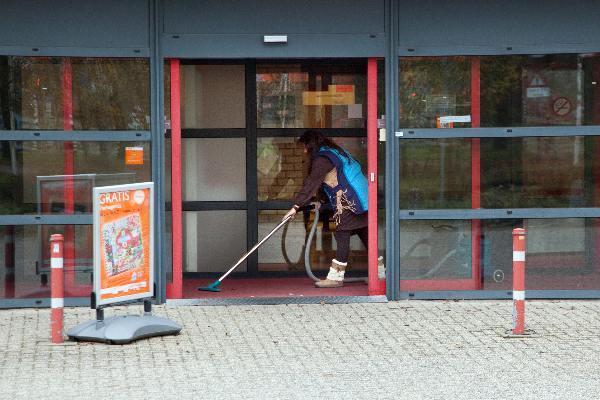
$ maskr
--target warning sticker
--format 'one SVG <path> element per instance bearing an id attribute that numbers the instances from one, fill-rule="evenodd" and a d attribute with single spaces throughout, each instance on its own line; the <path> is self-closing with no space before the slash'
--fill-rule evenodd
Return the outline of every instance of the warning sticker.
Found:
<path id="1" fill-rule="evenodd" d="M 563 116 L 567 115 L 571 112 L 572 106 L 570 100 L 565 97 L 559 97 L 554 100 L 553 105 L 553 113 L 558 116 Z"/>
<path id="2" fill-rule="evenodd" d="M 125 165 L 144 165 L 144 147 L 126 147 L 125 152 Z"/>

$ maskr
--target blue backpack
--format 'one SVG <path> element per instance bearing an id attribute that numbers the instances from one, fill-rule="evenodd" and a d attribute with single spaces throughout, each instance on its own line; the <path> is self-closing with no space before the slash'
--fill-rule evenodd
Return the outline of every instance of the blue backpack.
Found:
<path id="1" fill-rule="evenodd" d="M 337 171 L 338 186 L 332 188 L 325 184 L 323 186 L 326 193 L 333 208 L 336 209 L 336 192 L 340 189 L 344 191 L 348 202 L 353 206 L 353 212 L 356 214 L 362 214 L 368 210 L 368 182 L 364 174 L 362 173 L 360 164 L 346 152 L 346 155 L 342 155 L 338 150 L 327 147 L 321 147 L 318 154 L 322 156 L 326 156 L 334 165 Z"/>

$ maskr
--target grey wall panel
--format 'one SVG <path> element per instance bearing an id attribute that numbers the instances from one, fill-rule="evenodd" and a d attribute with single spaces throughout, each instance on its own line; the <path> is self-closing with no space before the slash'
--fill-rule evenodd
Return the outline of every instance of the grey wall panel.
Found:
<path id="1" fill-rule="evenodd" d="M 293 34 L 304 33 L 382 33 L 384 29 L 384 0 L 227 0 L 163 0 L 164 20 L 164 32 L 186 34 L 247 34 L 256 33 L 260 34 L 273 33 Z"/>
<path id="2" fill-rule="evenodd" d="M 488 54 L 495 51 L 501 54 L 506 51 L 514 53 L 532 52 L 538 47 L 540 52 L 585 51 L 600 50 L 600 0 L 533 0 L 511 1 L 477 0 L 400 0 L 399 13 L 399 46 L 403 55 L 410 48 L 414 54 L 444 54 L 454 46 L 462 54 Z"/>
<path id="3" fill-rule="evenodd" d="M 87 54 L 91 48 L 137 48 L 146 54 L 149 47 L 149 0 L 51 0 L 2 0 L 0 7 L 0 48 L 6 49 L 10 47 L 38 47 L 42 53 L 44 46 L 52 47 L 64 53 L 64 48 L 77 48 L 88 47 Z"/>
<path id="4" fill-rule="evenodd" d="M 381 34 L 354 34 L 288 35 L 288 44 L 263 44 L 263 35 L 254 34 L 238 35 L 180 35 L 162 34 L 162 53 L 164 57 L 185 58 L 279 58 L 302 57 L 368 57 L 385 56 L 385 36 Z"/>

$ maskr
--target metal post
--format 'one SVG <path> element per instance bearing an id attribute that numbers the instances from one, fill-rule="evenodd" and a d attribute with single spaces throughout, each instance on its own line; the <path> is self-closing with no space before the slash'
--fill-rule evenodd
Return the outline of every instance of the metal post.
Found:
<path id="1" fill-rule="evenodd" d="M 525 333 L 525 250 L 526 246 L 525 233 L 525 229 L 521 228 L 515 228 L 512 233 L 513 237 L 513 328 L 512 333 L 515 335 L 521 335 Z"/>
<path id="2" fill-rule="evenodd" d="M 62 234 L 53 234 L 50 238 L 51 268 L 51 337 L 52 343 L 58 344 L 63 342 L 63 318 L 64 296 L 63 252 L 64 239 Z"/>

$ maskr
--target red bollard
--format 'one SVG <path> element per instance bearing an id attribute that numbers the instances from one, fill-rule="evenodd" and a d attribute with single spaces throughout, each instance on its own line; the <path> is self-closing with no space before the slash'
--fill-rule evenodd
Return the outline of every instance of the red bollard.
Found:
<path id="1" fill-rule="evenodd" d="M 515 228 L 512 233 L 513 237 L 513 325 L 512 334 L 517 335 L 523 335 L 525 332 L 525 252 L 526 246 L 525 233 L 525 229 L 521 228 Z"/>
<path id="2" fill-rule="evenodd" d="M 64 296 L 63 254 L 63 247 L 64 239 L 62 234 L 53 234 L 50 238 L 51 270 L 51 338 L 53 344 L 63 343 L 63 318 Z"/>

